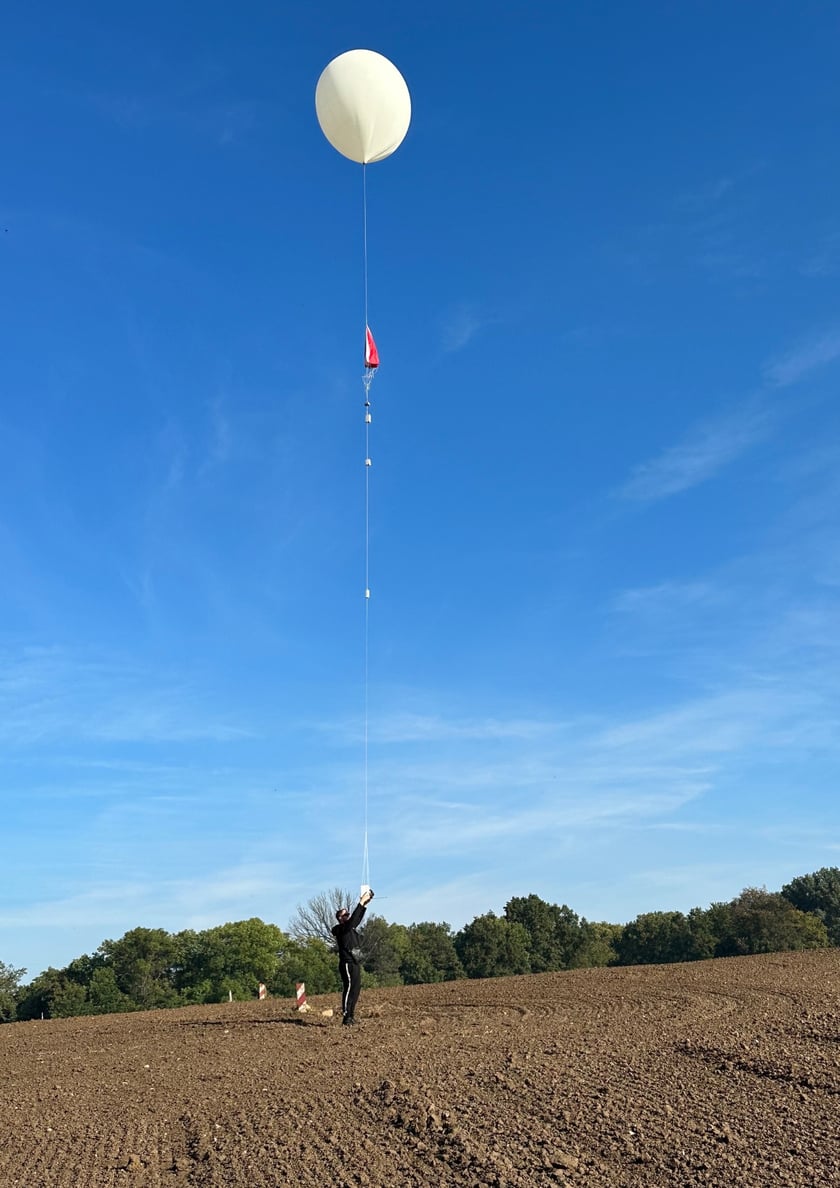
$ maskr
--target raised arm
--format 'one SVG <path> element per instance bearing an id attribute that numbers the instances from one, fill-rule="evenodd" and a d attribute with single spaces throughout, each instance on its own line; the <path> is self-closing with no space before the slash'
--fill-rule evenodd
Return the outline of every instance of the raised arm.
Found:
<path id="1" fill-rule="evenodd" d="M 359 902 L 354 909 L 349 922 L 350 926 L 354 928 L 358 926 L 364 916 L 367 906 L 374 896 L 373 890 L 367 889 L 361 897 Z"/>

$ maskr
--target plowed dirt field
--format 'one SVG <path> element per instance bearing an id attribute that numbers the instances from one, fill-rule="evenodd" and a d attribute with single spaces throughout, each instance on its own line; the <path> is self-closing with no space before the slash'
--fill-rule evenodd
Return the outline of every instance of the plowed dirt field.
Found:
<path id="1" fill-rule="evenodd" d="M 320 1015 L 338 999 L 313 1000 L 307 1016 L 280 1000 L 124 1015 L 0 1026 L 0 1188 L 246 1188 L 341 1186 L 489 1185 L 530 1188 L 542 1185 L 737 1185 L 744 1188 L 784 1185 L 840 1186 L 840 950 L 664 966 L 587 971 L 363 992 L 355 1029 Z"/>

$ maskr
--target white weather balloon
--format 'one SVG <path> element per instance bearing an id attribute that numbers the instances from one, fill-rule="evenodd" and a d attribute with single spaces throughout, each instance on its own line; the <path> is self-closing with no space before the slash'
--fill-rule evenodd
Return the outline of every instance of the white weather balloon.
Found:
<path id="1" fill-rule="evenodd" d="M 366 164 L 382 160 L 394 152 L 402 142 L 408 130 L 411 116 L 411 102 L 407 85 L 397 68 L 381 54 L 366 49 L 355 49 L 341 54 L 329 63 L 319 78 L 315 99 L 318 120 L 325 137 L 337 151 L 357 163 Z"/>

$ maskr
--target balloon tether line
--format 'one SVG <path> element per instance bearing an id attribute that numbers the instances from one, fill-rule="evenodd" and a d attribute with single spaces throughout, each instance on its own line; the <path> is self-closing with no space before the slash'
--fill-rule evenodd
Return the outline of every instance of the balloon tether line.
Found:
<path id="1" fill-rule="evenodd" d="M 367 332 L 368 320 L 368 254 L 367 231 L 367 198 L 366 175 L 366 164 L 363 163 L 362 167 L 363 185 L 363 247 L 364 269 L 364 299 L 365 329 Z M 366 384 L 366 391 L 370 384 Z"/>
<path id="2" fill-rule="evenodd" d="M 365 456 L 365 544 L 364 655 L 364 839 L 361 884 L 365 886 L 370 884 L 368 834 L 369 737 L 369 654 L 370 554 L 370 435 L 371 413 L 370 388 L 376 371 L 371 367 L 366 367 L 363 379 L 364 390 Z M 366 164 L 362 164 L 363 183 L 363 234 L 365 342 L 368 331 L 368 253 Z"/>

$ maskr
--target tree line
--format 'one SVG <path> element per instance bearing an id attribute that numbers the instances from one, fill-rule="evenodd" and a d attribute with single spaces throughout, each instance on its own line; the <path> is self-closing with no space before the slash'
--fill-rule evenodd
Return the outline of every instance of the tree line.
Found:
<path id="1" fill-rule="evenodd" d="M 364 986 L 390 986 L 606 966 L 677 962 L 840 945 L 840 868 L 832 867 L 795 878 L 778 892 L 746 887 L 735 899 L 682 913 L 678 911 L 643 913 L 625 925 L 586 921 L 566 905 L 551 904 L 534 894 L 510 899 L 500 916 L 489 910 L 455 932 L 447 923 L 423 922 L 405 926 L 371 914 L 360 931 Z M 0 963 L 0 1022 L 151 1009 L 254 998 L 261 982 L 272 996 L 292 998 L 296 982 L 304 981 L 310 994 L 338 993 L 340 986 L 330 931 L 336 908 L 354 897 L 338 887 L 299 907 L 286 932 L 257 918 L 222 925 L 202 931 L 134 928 L 118 940 L 105 940 L 93 954 L 76 958 L 63 969 L 50 968 L 25 985 L 25 971 Z"/>

